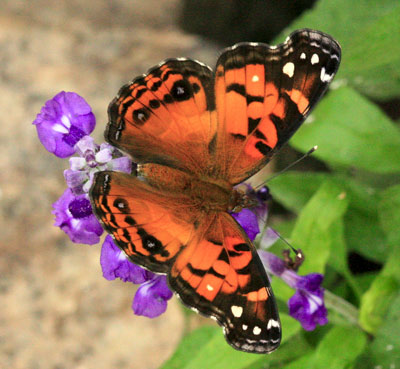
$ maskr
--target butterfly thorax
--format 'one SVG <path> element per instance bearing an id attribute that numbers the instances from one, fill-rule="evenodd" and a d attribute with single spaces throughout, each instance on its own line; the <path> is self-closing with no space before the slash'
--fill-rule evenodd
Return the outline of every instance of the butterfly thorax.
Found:
<path id="1" fill-rule="evenodd" d="M 252 207 L 253 203 L 243 191 L 235 189 L 230 183 L 223 179 L 210 177 L 205 175 L 188 173 L 188 172 L 165 165 L 150 163 L 138 165 L 137 170 L 138 176 L 143 178 L 152 186 L 163 191 L 164 193 L 175 194 L 186 199 L 194 207 L 206 212 L 219 211 L 238 212 L 246 207 Z"/>

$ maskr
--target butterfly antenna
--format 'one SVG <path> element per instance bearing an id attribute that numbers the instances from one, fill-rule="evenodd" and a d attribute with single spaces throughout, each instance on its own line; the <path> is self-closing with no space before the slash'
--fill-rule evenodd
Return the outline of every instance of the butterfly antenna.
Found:
<path id="1" fill-rule="evenodd" d="M 291 258 L 290 254 L 290 250 L 287 249 L 282 252 L 286 267 L 292 270 L 297 271 L 298 271 L 299 268 L 303 263 L 305 259 L 305 256 L 301 249 L 297 249 L 292 246 L 289 242 L 276 231 L 272 229 L 272 230 L 282 241 L 288 245 L 295 255 L 294 259 Z"/>
<path id="2" fill-rule="evenodd" d="M 296 257 L 298 257 L 302 255 L 301 250 L 298 250 L 291 245 L 284 237 L 280 235 L 280 233 L 272 229 L 272 230 L 282 241 L 288 245 L 291 250 L 295 253 Z"/>
<path id="3" fill-rule="evenodd" d="M 318 147 L 317 145 L 311 148 L 311 149 L 298 159 L 293 162 L 279 172 L 273 175 L 265 181 L 266 182 L 259 185 L 254 188 L 256 190 L 260 188 L 266 184 L 268 182 L 277 177 L 291 168 L 307 157 L 309 156 L 318 149 Z"/>

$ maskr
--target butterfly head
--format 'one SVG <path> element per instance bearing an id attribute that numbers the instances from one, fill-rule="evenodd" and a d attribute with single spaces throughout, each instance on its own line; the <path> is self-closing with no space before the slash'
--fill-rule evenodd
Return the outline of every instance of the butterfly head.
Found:
<path id="1" fill-rule="evenodd" d="M 230 212 L 237 213 L 241 211 L 245 208 L 251 208 L 255 207 L 259 204 L 258 203 L 257 199 L 253 196 L 249 196 L 246 192 L 246 191 L 240 188 L 235 188 L 232 192 L 230 199 L 228 211 Z"/>

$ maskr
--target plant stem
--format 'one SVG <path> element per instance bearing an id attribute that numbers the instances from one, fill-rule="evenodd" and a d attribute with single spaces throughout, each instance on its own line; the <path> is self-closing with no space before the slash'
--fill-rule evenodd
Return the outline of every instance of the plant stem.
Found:
<path id="1" fill-rule="evenodd" d="M 347 319 L 350 323 L 354 325 L 358 325 L 358 320 L 359 312 L 357 308 L 353 305 L 347 301 L 340 297 L 325 289 L 325 303 L 326 307 L 331 309 L 335 311 Z"/>

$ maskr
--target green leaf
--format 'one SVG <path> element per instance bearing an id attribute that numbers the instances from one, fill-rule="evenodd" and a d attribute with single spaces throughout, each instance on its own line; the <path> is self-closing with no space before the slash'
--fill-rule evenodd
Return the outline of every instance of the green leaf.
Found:
<path id="1" fill-rule="evenodd" d="M 178 348 L 175 352 L 172 357 L 165 362 L 161 368 L 162 369 L 179 369 L 184 368 L 187 363 L 195 356 L 201 352 L 202 348 L 214 337 L 222 334 L 220 327 L 204 326 L 194 331 L 188 335 L 183 338 Z"/>
<path id="2" fill-rule="evenodd" d="M 286 367 L 288 362 L 291 362 L 312 352 L 312 348 L 305 339 L 303 335 L 299 334 L 282 344 L 278 350 L 267 356 L 258 357 L 260 358 L 255 362 L 254 362 L 249 366 L 243 369 L 264 369 L 281 368 Z"/>
<path id="3" fill-rule="evenodd" d="M 379 206 L 379 212 L 380 222 L 391 243 L 400 243 L 400 210 L 400 185 L 396 185 L 387 189 L 387 190 L 381 193 L 381 200 Z"/>
<path id="4" fill-rule="evenodd" d="M 370 259 L 382 262 L 386 259 L 387 253 L 387 247 L 385 238 L 378 221 L 378 200 L 374 189 L 348 177 L 344 177 L 327 173 L 315 173 L 287 172 L 273 179 L 268 185 L 274 198 L 288 209 L 296 213 L 300 212 L 306 203 L 316 191 L 323 181 L 329 180 L 344 188 L 348 196 L 349 202 L 349 208 L 344 217 L 345 233 L 345 237 L 349 250 L 353 250 Z"/>
<path id="5" fill-rule="evenodd" d="M 400 91 L 399 85 L 400 75 L 398 68 L 400 61 L 400 4 L 396 4 L 399 6 L 393 8 L 374 22 L 357 33 L 348 43 L 347 50 L 344 54 L 346 59 L 342 73 L 359 91 L 372 97 L 383 99 L 398 95 Z"/>
<path id="6" fill-rule="evenodd" d="M 311 364 L 314 357 L 314 353 L 307 353 L 307 354 L 292 362 L 284 366 L 286 367 L 283 368 L 288 369 L 309 369 L 310 367 L 310 362 Z"/>
<path id="7" fill-rule="evenodd" d="M 342 61 L 336 81 L 344 80 L 362 93 L 375 98 L 384 99 L 400 96 L 400 72 L 398 67 L 400 60 L 400 24 L 398 20 L 400 16 L 400 7 L 397 0 L 382 0 L 377 2 L 369 0 L 352 1 L 344 0 L 319 0 L 312 10 L 306 12 L 281 33 L 278 39 L 281 41 L 285 39 L 289 32 L 299 28 L 309 28 L 318 29 L 330 34 L 338 40 L 342 47 Z"/>
<path id="8" fill-rule="evenodd" d="M 299 216 L 295 227 L 293 231 L 291 239 L 295 247 L 301 248 L 306 255 L 310 255 L 311 257 L 306 258 L 305 262 L 302 267 L 302 273 L 319 272 L 323 272 L 326 263 L 329 257 L 332 238 L 330 227 L 337 220 L 341 218 L 346 210 L 348 202 L 346 195 L 342 188 L 327 180 L 319 189 L 303 209 Z"/>
<path id="9" fill-rule="evenodd" d="M 291 338 L 302 330 L 300 323 L 296 320 L 287 314 L 281 313 L 280 312 L 280 317 L 282 329 L 282 342 L 284 343 L 290 340 Z"/>
<path id="10" fill-rule="evenodd" d="M 350 208 L 346 214 L 344 219 L 345 225 L 345 236 L 349 251 L 354 251 L 367 258 L 379 262 L 383 262 L 387 259 L 388 250 L 384 234 L 379 224 L 377 211 L 371 214 L 366 213 L 354 208 Z"/>
<path id="11" fill-rule="evenodd" d="M 293 346 L 289 344 L 290 350 L 284 348 L 287 343 L 294 339 L 300 347 L 307 348 L 306 343 L 301 343 L 296 336 L 301 329 L 299 323 L 286 314 L 281 313 L 280 316 L 283 329 L 283 338 L 281 348 L 270 355 L 263 355 L 264 359 L 260 364 L 260 355 L 251 354 L 238 351 L 229 346 L 224 337 L 221 328 L 217 327 L 204 326 L 196 330 L 184 338 L 176 351 L 173 355 L 160 369 L 188 369 L 207 368 L 220 369 L 218 368 L 243 369 L 249 367 L 253 369 L 262 367 L 265 363 L 286 361 L 301 354 L 297 351 L 293 351 Z M 255 365 L 258 361 L 258 366 Z"/>
<path id="12" fill-rule="evenodd" d="M 321 102 L 318 107 L 308 120 L 291 140 L 291 145 L 297 149 L 304 152 L 308 151 L 311 146 L 318 145 L 318 149 L 313 155 L 333 166 L 350 166 L 378 173 L 392 173 L 400 171 L 400 132 L 390 119 L 377 107 L 353 90 L 346 86 L 330 92 Z"/>
<path id="13" fill-rule="evenodd" d="M 400 249 L 399 245 L 400 239 L 399 233 L 400 227 L 400 216 L 399 212 L 400 198 L 400 184 L 389 188 L 381 193 L 381 200 L 379 204 L 379 218 L 388 240 L 387 246 L 390 251 L 386 264 L 374 281 L 369 289 L 363 296 L 360 309 L 360 323 L 367 332 L 375 333 L 383 323 L 385 319 L 385 315 L 391 302 L 398 292 L 400 285 L 400 275 L 399 271 Z"/>
<path id="14" fill-rule="evenodd" d="M 176 352 L 173 356 L 161 369 L 188 369 L 209 368 L 222 369 L 226 368 L 235 369 L 242 369 L 247 367 L 259 360 L 259 356 L 254 354 L 246 353 L 235 350 L 227 343 L 220 328 L 214 327 L 202 327 L 184 339 Z"/>
<path id="15" fill-rule="evenodd" d="M 386 313 L 394 297 L 398 293 L 399 285 L 396 280 L 390 275 L 385 275 L 385 273 L 381 273 L 374 281 L 368 291 L 363 296 L 361 301 L 360 310 L 359 322 L 365 331 L 374 334 L 382 324 Z"/>
<path id="16" fill-rule="evenodd" d="M 326 173 L 313 173 L 291 172 L 287 172 L 279 175 L 269 182 L 268 181 L 268 186 L 274 199 L 278 201 L 288 209 L 298 214 L 304 206 L 318 189 L 322 183 L 330 177 L 330 175 Z"/>
<path id="17" fill-rule="evenodd" d="M 329 260 L 329 265 L 345 277 L 357 297 L 361 299 L 362 292 L 352 274 L 348 266 L 347 259 L 347 246 L 344 237 L 344 227 L 342 219 L 338 219 L 332 223 L 330 230 L 331 230 L 332 243 L 334 246 L 334 252 L 331 252 Z"/>
<path id="18" fill-rule="evenodd" d="M 400 342 L 399 338 L 400 326 L 400 293 L 398 293 L 386 315 L 383 324 L 377 333 L 375 339 L 370 347 L 370 353 L 373 361 L 377 368 L 378 364 L 381 368 L 400 368 Z"/>
<path id="19" fill-rule="evenodd" d="M 344 369 L 354 362 L 364 349 L 367 343 L 366 336 L 360 329 L 353 326 L 335 326 L 326 334 L 321 342 L 318 346 L 308 368 L 313 369 L 327 368 L 332 369 Z"/>

